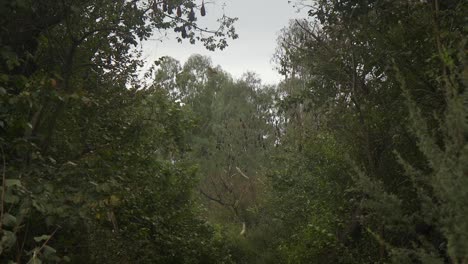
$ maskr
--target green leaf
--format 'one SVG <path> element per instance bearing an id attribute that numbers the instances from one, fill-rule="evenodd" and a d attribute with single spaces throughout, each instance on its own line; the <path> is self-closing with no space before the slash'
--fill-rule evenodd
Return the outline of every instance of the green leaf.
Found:
<path id="1" fill-rule="evenodd" d="M 27 8 L 28 6 L 28 2 L 25 0 L 17 0 L 15 1 L 17 6 L 21 8 Z"/>
<path id="2" fill-rule="evenodd" d="M 17 221 L 16 217 L 8 213 L 6 213 L 3 215 L 2 224 L 6 226 L 12 227 L 16 225 Z"/>
<path id="3" fill-rule="evenodd" d="M 55 159 L 51 157 L 48 157 L 49 161 L 51 161 L 51 163 L 56 164 L 57 163 Z"/>
<path id="4" fill-rule="evenodd" d="M 17 179 L 6 179 L 5 184 L 6 187 L 17 186 L 22 186 L 21 181 Z"/>
<path id="5" fill-rule="evenodd" d="M 64 164 L 66 165 L 75 167 L 76 165 L 77 167 L 77 164 L 71 161 L 68 161 Z"/>
<path id="6" fill-rule="evenodd" d="M 70 10 L 74 13 L 79 14 L 80 10 L 77 6 L 73 5 L 71 5 Z"/>
<path id="7" fill-rule="evenodd" d="M 38 258 L 36 256 L 32 256 L 34 257 L 30 259 L 27 264 L 42 264 L 42 261 Z"/>
<path id="8" fill-rule="evenodd" d="M 47 245 L 45 245 L 43 249 L 44 255 L 47 259 L 48 258 L 52 256 L 57 252 L 56 249 L 53 248 Z"/>
<path id="9" fill-rule="evenodd" d="M 47 216 L 45 220 L 47 226 L 51 226 L 55 224 L 56 218 L 55 216 Z"/>
<path id="10" fill-rule="evenodd" d="M 9 79 L 9 75 L 5 74 L 0 74 L 0 81 L 5 82 L 7 82 Z"/>
<path id="11" fill-rule="evenodd" d="M 12 247 L 16 242 L 16 235 L 12 232 L 11 231 L 3 230 L 3 235 L 1 238 L 0 245 L 4 248 L 8 249 Z"/>
<path id="12" fill-rule="evenodd" d="M 43 241 L 49 239 L 50 237 L 50 235 L 41 235 L 43 236 L 34 237 L 34 240 L 37 242 Z"/>
<path id="13" fill-rule="evenodd" d="M 45 212 L 46 209 L 43 204 L 42 204 L 36 200 L 32 200 L 32 204 L 34 208 L 41 212 Z"/>
<path id="14" fill-rule="evenodd" d="M 12 193 L 7 191 L 5 194 L 5 203 L 10 204 L 14 204 L 18 203 L 20 199 L 19 198 L 17 195 L 12 194 Z"/>

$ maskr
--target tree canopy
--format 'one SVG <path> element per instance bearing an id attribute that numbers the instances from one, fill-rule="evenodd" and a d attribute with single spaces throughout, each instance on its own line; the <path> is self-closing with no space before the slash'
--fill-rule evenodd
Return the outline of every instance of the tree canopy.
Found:
<path id="1" fill-rule="evenodd" d="M 234 28 L 235 18 L 221 16 L 218 28 L 204 29 L 197 22 L 212 14 L 204 1 L 189 0 L 53 1 L 8 0 L 0 3 L 0 169 L 2 179 L 0 202 L 0 263 L 390 263 L 468 263 L 468 160 L 467 23 L 468 3 L 462 0 L 430 1 L 384 0 L 296 1 L 296 5 L 309 11 L 307 17 L 290 21 L 279 34 L 273 61 L 283 80 L 275 85 L 265 85 L 256 73 L 248 72 L 236 79 L 207 56 L 195 54 L 183 63 L 169 56 L 161 56 L 142 77 L 138 72 L 144 65 L 140 43 L 155 35 L 175 31 L 177 40 L 203 44 L 209 51 L 226 49 L 228 41 L 239 38 Z"/>

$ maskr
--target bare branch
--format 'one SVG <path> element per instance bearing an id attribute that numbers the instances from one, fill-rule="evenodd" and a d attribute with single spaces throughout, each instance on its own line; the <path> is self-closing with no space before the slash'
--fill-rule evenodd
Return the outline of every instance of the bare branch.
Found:
<path id="1" fill-rule="evenodd" d="M 232 207 L 233 206 L 232 204 L 228 204 L 220 199 L 215 198 L 212 196 L 206 193 L 201 189 L 199 189 L 199 192 L 208 199 L 217 203 L 223 206 L 228 206 Z"/>
<path id="2" fill-rule="evenodd" d="M 239 167 L 236 167 L 236 169 L 241 175 L 242 176 L 247 179 L 250 179 L 247 175 L 242 172 Z"/>

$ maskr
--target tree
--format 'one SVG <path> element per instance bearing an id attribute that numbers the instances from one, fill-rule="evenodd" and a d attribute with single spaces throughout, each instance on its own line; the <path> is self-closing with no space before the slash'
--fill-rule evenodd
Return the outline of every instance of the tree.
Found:
<path id="1" fill-rule="evenodd" d="M 301 147 L 317 134 L 329 134 L 343 154 L 349 156 L 349 164 L 354 171 L 355 184 L 343 179 L 339 181 L 339 186 L 348 192 L 351 203 L 347 203 L 341 226 L 333 237 L 345 245 L 345 250 L 338 247 L 334 250 L 350 252 L 349 259 L 355 262 L 393 260 L 397 263 L 418 261 L 442 261 L 449 258 L 444 247 L 446 239 L 441 225 L 427 221 L 425 210 L 437 211 L 440 207 L 436 204 L 426 207 L 425 198 L 417 195 L 419 187 L 407 183 L 408 179 L 395 152 L 408 164 L 420 170 L 422 175 L 432 173 L 426 159 L 418 149 L 417 140 L 409 127 L 414 126 L 413 111 L 408 109 L 404 99 L 410 97 L 429 130 L 444 131 L 438 120 L 442 120 L 449 100 L 443 100 L 445 87 L 438 81 L 449 72 L 454 80 L 460 77 L 464 63 L 456 55 L 463 40 L 462 15 L 467 6 L 461 1 L 451 1 L 440 5 L 436 0 L 430 3 L 412 3 L 405 1 L 343 1 L 339 2 L 319 1 L 309 12 L 316 22 L 294 21 L 280 38 L 277 60 L 281 70 L 287 78 L 284 84 L 285 125 L 291 129 L 285 132 L 285 136 L 297 139 L 289 143 L 283 138 L 282 144 L 299 146 L 291 155 L 302 158 Z M 435 131 L 435 140 L 440 147 L 451 143 L 443 143 L 444 136 Z M 456 61 L 457 69 L 447 70 L 446 61 Z M 289 185 L 294 191 L 300 188 L 302 183 Z M 459 230 L 458 237 L 463 237 L 464 231 Z M 330 174 L 329 183 L 336 179 Z M 453 263 L 460 262 L 458 254 Z M 317 178 L 319 174 L 311 174 L 311 178 Z M 367 244 L 365 252 L 359 248 Z M 462 147 L 464 142 L 457 142 L 457 146 Z M 327 201 L 326 194 L 319 199 Z M 430 199 L 443 199 L 429 195 Z M 455 202 L 448 206 L 459 207 Z M 463 86 L 458 86 L 457 90 L 464 90 Z M 308 256 L 301 253 L 302 260 Z M 452 162 L 460 158 L 451 157 Z M 313 120 L 309 124 L 303 120 Z M 315 219 L 323 219 L 321 214 Z M 460 79 L 454 83 L 462 83 Z"/>
<path id="2" fill-rule="evenodd" d="M 68 260 L 75 262 L 134 261 L 137 257 L 148 263 L 160 262 L 173 263 L 207 262 L 230 257 L 214 256 L 209 250 L 221 245 L 212 236 L 214 231 L 200 220 L 195 206 L 190 198 L 193 174 L 189 166 L 174 163 L 185 150 L 184 139 L 191 118 L 164 94 L 156 89 L 141 86 L 135 70 L 141 65 L 137 47 L 138 42 L 149 38 L 156 29 L 161 31 L 173 29 L 186 32 L 180 37 L 204 43 L 208 49 L 227 47 L 226 38 L 237 38 L 233 26 L 234 19 L 222 17 L 218 31 L 208 31 L 197 26 L 195 10 L 199 8 L 194 1 L 79 1 L 52 3 L 48 1 L 20 1 L 12 0 L 1 3 L 0 56 L 0 141 L 3 179 L 1 220 L 1 261 L 61 262 Z M 190 253 L 197 243 L 214 245 L 206 251 L 195 254 Z M 107 238 L 109 255 L 104 255 L 99 248 L 106 245 L 101 238 Z M 144 186 L 151 187 L 150 193 L 134 191 Z M 176 210 L 168 205 L 171 198 L 180 207 Z M 172 8 L 179 5 L 180 14 L 173 15 Z M 170 225 L 165 231 L 153 227 L 162 225 Z M 156 187 L 165 184 L 169 187 L 164 192 Z M 193 233 L 205 234 L 203 240 Z M 180 237 L 192 238 L 181 242 Z M 167 251 L 155 250 L 163 246 Z"/>
<path id="3" fill-rule="evenodd" d="M 247 73 L 240 80 L 234 81 L 230 75 L 222 70 L 220 66 L 213 66 L 209 58 L 198 55 L 192 55 L 178 72 L 171 73 L 175 67 L 168 67 L 163 63 L 156 73 L 157 76 L 176 76 L 175 81 L 171 81 L 171 85 L 166 86 L 171 94 L 176 94 L 184 108 L 194 114 L 196 127 L 189 141 L 191 151 L 185 156 L 186 160 L 198 165 L 200 178 L 199 188 L 200 198 L 208 210 L 207 219 L 224 227 L 228 232 L 228 237 L 233 258 L 237 263 L 245 263 L 260 255 L 255 248 L 247 245 L 255 235 L 257 212 L 260 205 L 259 201 L 265 187 L 265 178 L 264 174 L 268 150 L 273 146 L 274 138 L 272 105 L 273 96 L 275 92 L 274 88 L 263 86 L 259 78 L 254 73 Z M 167 59 L 167 64 L 176 65 L 172 59 Z"/>

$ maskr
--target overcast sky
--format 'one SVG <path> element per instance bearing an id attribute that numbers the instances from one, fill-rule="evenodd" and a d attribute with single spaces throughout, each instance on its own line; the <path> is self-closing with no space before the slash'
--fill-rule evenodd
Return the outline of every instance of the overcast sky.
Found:
<path id="1" fill-rule="evenodd" d="M 175 58 L 183 64 L 191 54 L 200 54 L 210 56 L 214 65 L 220 65 L 225 70 L 237 78 L 247 71 L 253 71 L 260 75 L 263 83 L 273 84 L 278 82 L 282 77 L 274 71 L 271 59 L 276 47 L 276 40 L 279 32 L 283 27 L 287 26 L 290 19 L 304 17 L 304 12 L 298 14 L 294 7 L 285 0 L 206 0 L 205 4 L 207 12 L 207 16 L 199 18 L 198 22 L 201 27 L 215 28 L 216 24 L 215 20 L 223 15 L 223 11 L 227 16 L 240 18 L 235 25 L 239 38 L 235 40 L 230 40 L 229 45 L 225 50 L 212 52 L 205 49 L 201 43 L 190 45 L 187 40 L 181 44 L 176 41 L 173 33 L 162 41 L 154 40 L 147 41 L 143 45 L 144 55 L 149 64 L 163 56 L 170 56 Z"/>

